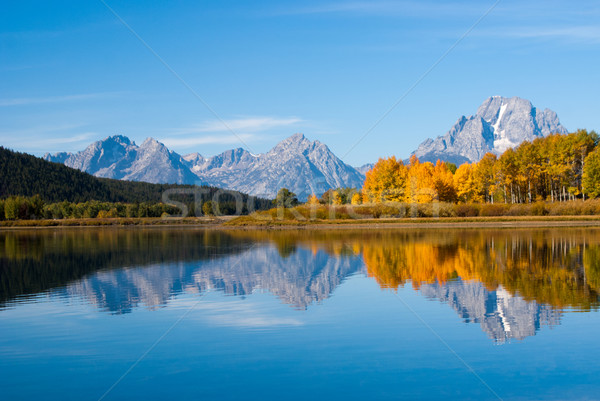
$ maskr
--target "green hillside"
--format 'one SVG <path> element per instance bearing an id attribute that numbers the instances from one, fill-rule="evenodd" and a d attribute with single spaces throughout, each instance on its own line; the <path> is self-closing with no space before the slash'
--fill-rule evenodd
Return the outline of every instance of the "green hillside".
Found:
<path id="1" fill-rule="evenodd" d="M 219 189 L 212 187 L 197 187 L 188 185 L 156 184 L 99 178 L 78 170 L 57 163 L 49 162 L 34 156 L 0 147 L 0 198 L 18 195 L 27 197 L 37 195 L 47 202 L 56 202 L 67 201 L 76 203 L 90 201 L 135 203 L 144 202 L 160 202 L 165 191 L 170 189 L 181 188 L 188 191 L 193 189 L 200 192 L 202 200 L 210 200 Z M 222 191 L 219 197 L 219 202 L 232 202 L 240 198 L 248 206 L 248 196 L 235 191 Z M 254 209 L 265 209 L 271 206 L 271 201 L 264 199 L 253 199 Z M 192 195 L 170 197 L 189 202 L 194 200 Z"/>

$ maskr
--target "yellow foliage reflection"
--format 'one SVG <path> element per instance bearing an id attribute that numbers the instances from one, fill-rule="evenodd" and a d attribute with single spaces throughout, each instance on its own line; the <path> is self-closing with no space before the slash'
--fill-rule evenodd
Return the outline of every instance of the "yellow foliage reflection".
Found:
<path id="1" fill-rule="evenodd" d="M 427 238 L 403 242 L 385 241 L 364 243 L 363 252 L 368 274 L 376 279 L 382 287 L 396 288 L 410 281 L 416 289 L 423 283 L 442 283 L 455 278 L 480 281 L 490 290 L 495 290 L 500 284 L 513 295 L 519 295 L 526 299 L 561 307 L 573 307 L 587 310 L 597 306 L 600 289 L 600 244 L 586 242 L 586 238 L 574 233 L 563 235 L 557 232 L 506 232 L 464 233 L 460 235 L 446 234 L 443 243 Z"/>
<path id="2" fill-rule="evenodd" d="M 397 288 L 409 283 L 417 290 L 424 283 L 444 283 L 456 279 L 481 282 L 490 292 L 501 286 L 511 294 L 559 308 L 569 307 L 584 310 L 598 307 L 600 288 L 600 229 L 564 229 L 527 230 L 512 229 L 508 230 L 425 230 L 337 231 L 292 231 L 274 232 L 260 231 L 232 234 L 259 240 L 265 240 L 279 244 L 294 242 L 300 247 L 311 249 L 315 254 L 319 250 L 335 255 L 362 255 L 368 275 L 377 281 L 382 288 Z"/>
<path id="3" fill-rule="evenodd" d="M 95 269 L 149 264 L 164 261 L 211 259 L 215 254 L 243 252 L 251 244 L 263 242 L 274 244 L 282 258 L 288 258 L 302 248 L 316 255 L 321 252 L 339 257 L 362 258 L 368 275 L 382 287 L 394 289 L 408 284 L 419 290 L 425 284 L 444 284 L 452 280 L 481 282 L 489 292 L 502 287 L 502 291 L 557 308 L 571 307 L 580 310 L 598 308 L 600 288 L 600 228 L 568 229 L 527 229 L 492 230 L 488 229 L 425 229 L 337 230 L 223 231 L 187 230 L 183 231 L 157 230 L 65 230 L 54 232 L 5 232 L 0 235 L 0 261 L 6 267 L 0 271 L 0 301 L 19 294 L 32 292 L 76 279 Z M 289 268 L 303 268 L 300 264 Z"/>

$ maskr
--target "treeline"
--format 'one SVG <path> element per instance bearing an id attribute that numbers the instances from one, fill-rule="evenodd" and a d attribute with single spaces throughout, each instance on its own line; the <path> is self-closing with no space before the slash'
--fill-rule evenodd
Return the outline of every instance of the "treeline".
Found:
<path id="1" fill-rule="evenodd" d="M 227 232 L 210 230 L 171 230 L 167 232 L 163 230 L 119 230 L 115 231 L 93 230 L 62 230 L 51 233 L 37 230 L 25 231 L 0 231 L 0 292 L 0 307 L 16 297 L 46 291 L 53 288 L 58 288 L 100 270 L 118 269 L 129 266 L 145 266 L 157 263 L 186 262 L 199 262 L 224 256 L 223 249 L 227 248 L 227 254 L 235 254 L 247 249 L 251 243 L 248 239 L 232 238 Z"/>
<path id="2" fill-rule="evenodd" d="M 191 212 L 199 215 L 200 209 L 194 206 L 210 201 L 215 203 L 220 214 L 245 213 L 249 211 L 267 209 L 272 205 L 270 200 L 251 197 L 236 191 L 224 190 L 215 187 L 167 184 L 156 184 L 100 178 L 60 164 L 49 162 L 28 154 L 16 152 L 0 147 L 0 199 L 6 199 L 12 196 L 27 198 L 37 197 L 45 203 L 61 203 L 65 201 L 70 204 L 82 204 L 115 203 L 109 210 L 115 208 L 121 215 L 126 207 L 118 204 L 132 204 L 153 206 L 157 211 L 160 203 L 167 203 L 171 200 L 186 204 Z M 37 217 L 39 210 L 21 199 L 22 208 L 35 208 Z M 88 206 L 93 210 L 96 206 Z M 74 210 L 79 207 L 70 207 Z"/>
<path id="3" fill-rule="evenodd" d="M 250 211 L 245 207 L 241 207 L 235 202 L 218 202 L 209 201 L 199 204 L 194 202 L 171 204 L 159 202 L 139 202 L 131 203 L 91 201 L 75 203 L 66 201 L 51 203 L 47 203 L 37 194 L 32 197 L 14 196 L 4 199 L 0 199 L 0 221 L 5 220 L 65 219 L 108 218 L 185 217 L 246 214 Z"/>
<path id="4" fill-rule="evenodd" d="M 368 275 L 374 277 L 383 288 L 396 288 L 410 283 L 417 289 L 424 283 L 442 283 L 459 278 L 466 281 L 479 281 L 489 289 L 495 289 L 500 285 L 513 295 L 518 295 L 529 301 L 533 300 L 559 308 L 572 307 L 582 310 L 597 309 L 600 304 L 600 248 L 597 235 L 584 234 L 568 231 L 561 233 L 554 231 L 521 232 L 517 233 L 502 231 L 474 231 L 464 234 L 440 235 L 436 233 L 420 238 L 396 232 L 388 236 L 383 236 L 377 241 L 359 240 L 359 244 Z"/>
<path id="5" fill-rule="evenodd" d="M 597 309 L 600 305 L 600 231 L 583 229 L 560 229 L 539 230 L 496 230 L 492 229 L 443 231 L 437 230 L 313 230 L 248 230 L 231 232 L 236 238 L 272 242 L 284 257 L 297 248 L 320 250 L 336 256 L 361 256 L 367 271 L 383 288 L 395 288 L 409 284 L 418 289 L 424 283 L 437 283 L 442 284 L 458 279 L 482 282 L 488 290 L 494 290 L 500 285 L 511 294 L 559 308 L 572 307 L 582 310 Z M 512 205 L 520 207 L 528 205 Z"/>
<path id="6" fill-rule="evenodd" d="M 55 203 L 47 203 L 42 200 L 41 197 L 37 195 L 33 197 L 24 197 L 20 196 L 10 197 L 4 200 L 0 200 L 0 220 L 58 219 L 77 218 L 104 218 L 127 217 L 161 217 L 161 216 L 181 213 L 177 207 L 161 203 L 137 203 L 131 204 L 93 201 L 74 203 L 66 201 Z"/>
<path id="7" fill-rule="evenodd" d="M 352 196 L 352 203 L 378 203 L 389 202 L 428 203 L 434 201 L 456 203 L 533 203 L 539 201 L 562 201 L 600 197 L 600 151 L 598 134 L 581 129 L 575 133 L 565 135 L 555 134 L 523 143 L 514 149 L 509 149 L 500 156 L 488 153 L 478 162 L 463 164 L 457 168 L 452 164 L 439 161 L 435 164 L 428 162 L 422 163 L 413 155 L 408 165 L 393 157 L 382 159 L 368 172 L 361 192 Z"/>

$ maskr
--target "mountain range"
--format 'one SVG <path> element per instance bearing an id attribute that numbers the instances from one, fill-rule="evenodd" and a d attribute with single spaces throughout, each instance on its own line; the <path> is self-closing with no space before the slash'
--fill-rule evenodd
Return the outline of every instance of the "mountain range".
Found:
<path id="1" fill-rule="evenodd" d="M 149 137 L 139 146 L 125 136 L 117 135 L 95 142 L 82 151 L 75 153 L 44 154 L 44 159 L 84 171 L 96 176 L 134 181 L 144 181 L 154 183 L 171 183 L 207 185 L 236 190 L 260 197 L 273 198 L 281 187 L 285 187 L 297 194 L 300 200 L 305 200 L 313 193 L 319 195 L 331 188 L 344 187 L 361 187 L 364 180 L 364 175 L 342 161 L 324 144 L 318 141 L 311 141 L 301 134 L 295 134 L 279 143 L 267 153 L 255 155 L 242 148 L 229 150 L 215 156 L 206 158 L 197 153 L 181 156 L 156 140 Z"/>
<path id="2" fill-rule="evenodd" d="M 174 296 L 184 293 L 201 294 L 211 290 L 234 296 L 248 296 L 259 290 L 267 290 L 283 302 L 297 309 L 306 309 L 329 298 L 346 279 L 357 273 L 367 275 L 361 257 L 335 257 L 322 250 L 316 251 L 300 246 L 284 257 L 275 246 L 265 244 L 244 250 L 236 249 L 231 255 L 188 262 L 175 261 L 124 268 L 101 269 L 49 292 L 64 299 L 75 298 L 85 299 L 100 309 L 117 314 L 129 313 L 142 306 L 151 309 L 156 309 L 171 302 Z M 562 313 L 551 306 L 511 294 L 501 284 L 493 291 L 480 282 L 457 279 L 444 283 L 425 283 L 420 286 L 419 293 L 431 300 L 437 300 L 451 306 L 463 321 L 470 323 L 478 323 L 489 337 L 499 343 L 521 340 L 534 335 L 544 326 L 556 326 L 560 324 Z"/>
<path id="3" fill-rule="evenodd" d="M 75 153 L 44 154 L 45 160 L 61 163 L 99 177 L 155 183 L 192 184 L 206 185 L 233 190 L 264 198 L 273 198 L 279 189 L 285 187 L 297 194 L 300 200 L 304 201 L 312 194 L 319 196 L 330 188 L 345 187 L 362 187 L 366 172 L 372 168 L 373 163 L 354 168 L 343 162 L 324 144 L 318 141 L 311 141 L 302 134 L 295 134 L 278 144 L 266 153 L 255 155 L 242 148 L 229 150 L 213 157 L 205 157 L 198 153 L 180 155 L 150 137 L 139 146 L 123 135 L 112 136 L 89 145 L 85 150 Z M 475 114 L 469 117 L 462 116 L 444 136 L 426 140 L 412 153 L 422 161 L 435 162 L 439 159 L 459 164 L 478 161 L 488 152 L 499 154 L 526 141 L 556 133 L 564 134 L 568 133 L 555 112 L 548 109 L 539 112 L 530 101 L 516 97 L 508 98 L 493 96 L 484 101 Z"/>
<path id="4" fill-rule="evenodd" d="M 412 153 L 422 162 L 426 161 L 435 162 L 439 159 L 451 162 L 459 165 L 465 162 L 477 162 L 488 152 L 499 155 L 509 148 L 517 147 L 522 141 L 531 141 L 538 137 L 544 137 L 554 133 L 567 134 L 567 129 L 561 124 L 557 115 L 554 111 L 547 109 L 540 111 L 535 108 L 530 101 L 518 97 L 506 98 L 498 96 L 492 96 L 482 103 L 475 114 L 469 117 L 462 116 L 446 134 L 435 139 L 428 139 L 420 144 L 418 148 Z"/>
<path id="5" fill-rule="evenodd" d="M 513 295 L 500 285 L 493 291 L 480 282 L 457 279 L 446 283 L 433 283 L 423 284 L 420 288 L 420 293 L 430 299 L 437 299 L 442 302 L 449 304 L 465 322 L 479 323 L 483 331 L 487 333 L 489 337 L 499 343 L 508 342 L 512 339 L 522 340 L 529 336 L 534 336 L 542 326 L 559 326 L 562 312 L 547 304 L 539 303 L 534 300 L 528 300 L 518 295 Z"/>

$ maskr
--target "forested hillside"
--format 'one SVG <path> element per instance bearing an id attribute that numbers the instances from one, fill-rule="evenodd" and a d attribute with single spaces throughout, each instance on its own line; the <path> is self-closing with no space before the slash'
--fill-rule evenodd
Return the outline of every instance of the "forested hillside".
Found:
<path id="1" fill-rule="evenodd" d="M 146 202 L 156 203 L 162 201 L 163 193 L 170 189 L 181 188 L 185 191 L 190 192 L 195 189 L 200 194 L 203 200 L 209 200 L 219 191 L 218 201 L 231 203 L 241 199 L 248 206 L 248 196 L 235 191 L 226 191 L 211 187 L 197 187 L 189 185 L 155 184 L 99 178 L 64 165 L 46 161 L 34 156 L 0 147 L 0 198 L 18 195 L 23 196 L 30 196 L 39 195 L 45 202 L 58 202 L 67 201 L 76 203 L 91 201 L 135 203 Z M 251 200 L 255 209 L 264 209 L 271 205 L 270 201 L 262 199 Z M 183 201 L 192 202 L 194 195 L 186 195 Z"/>

